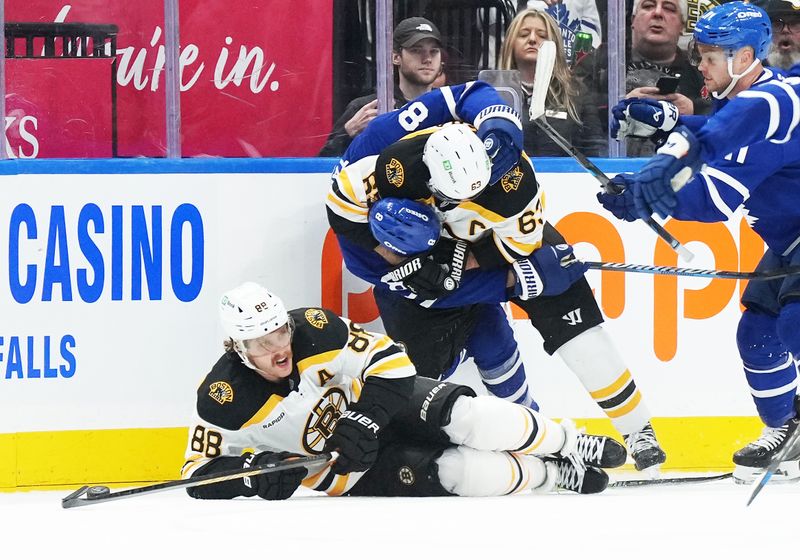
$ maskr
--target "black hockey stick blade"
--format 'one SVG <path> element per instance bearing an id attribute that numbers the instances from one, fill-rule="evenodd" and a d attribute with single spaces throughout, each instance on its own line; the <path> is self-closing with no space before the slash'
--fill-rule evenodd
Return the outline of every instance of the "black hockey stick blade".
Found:
<path id="1" fill-rule="evenodd" d="M 658 275 L 663 275 L 744 280 L 770 280 L 800 274 L 800 266 L 792 266 L 781 269 L 776 269 L 764 271 L 743 272 L 708 269 L 688 268 L 608 262 L 584 261 L 587 266 L 592 269 L 616 271 Z"/>
<path id="2" fill-rule="evenodd" d="M 613 482 L 608 485 L 609 488 L 632 487 L 663 485 L 681 485 L 686 484 L 710 482 L 727 479 L 732 477 L 732 473 L 722 473 L 724 474 L 694 477 L 654 478 L 656 479 L 641 479 L 621 480 Z"/>
<path id="3" fill-rule="evenodd" d="M 180 488 L 186 488 L 216 483 L 271 472 L 275 472 L 300 467 L 311 467 L 325 464 L 335 459 L 337 455 L 335 452 L 303 457 L 292 457 L 272 463 L 268 463 L 254 468 L 243 468 L 178 480 L 113 492 L 107 486 L 84 486 L 62 499 L 62 508 L 73 508 L 122 499 Z"/>
<path id="4" fill-rule="evenodd" d="M 777 471 L 781 464 L 788 456 L 796 453 L 800 447 L 800 430 L 795 430 L 786 442 L 783 448 L 776 455 L 770 463 L 756 484 L 746 504 L 746 507 L 751 504 Z"/>

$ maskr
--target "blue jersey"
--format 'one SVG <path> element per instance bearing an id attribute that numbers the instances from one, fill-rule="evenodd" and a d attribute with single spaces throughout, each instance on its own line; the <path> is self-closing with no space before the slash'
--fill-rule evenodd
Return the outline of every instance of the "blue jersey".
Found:
<path id="1" fill-rule="evenodd" d="M 732 99 L 718 104 L 714 115 L 703 122 L 697 119 L 681 122 L 693 128 L 702 147 L 703 158 L 708 164 L 678 192 L 678 208 L 672 213 L 676 219 L 709 222 L 726 221 L 740 206 L 748 223 L 773 251 L 786 256 L 800 243 L 800 136 L 797 125 L 800 120 L 800 79 L 776 77 L 770 70 L 765 70 L 753 86 Z"/>
<path id="2" fill-rule="evenodd" d="M 412 299 L 417 297 L 400 284 L 382 281 L 383 276 L 394 267 L 373 250 L 377 244 L 367 226 L 367 202 L 378 195 L 374 173 L 378 154 L 392 144 L 413 133 L 455 121 L 467 122 L 476 125 L 482 110 L 493 105 L 507 105 L 489 83 L 477 81 L 460 85 L 445 87 L 426 93 L 397 110 L 376 117 L 350 145 L 334 171 L 327 201 L 329 220 L 337 236 L 346 265 L 353 274 L 371 283 L 379 290 L 388 290 Z M 474 269 L 465 271 L 459 288 L 450 295 L 420 304 L 433 307 L 456 307 L 476 303 L 496 303 L 508 300 L 507 281 L 509 267 L 501 266 L 489 269 Z M 540 224 L 534 220 L 537 226 L 535 238 L 519 240 L 509 233 L 507 241 L 499 234 L 495 247 L 507 258 L 502 264 L 526 255 L 517 255 L 515 250 L 524 247 L 524 253 L 528 254 L 540 245 Z M 516 223 L 518 217 L 529 210 L 526 203 L 509 214 L 509 223 Z M 537 213 L 541 206 L 539 198 L 531 196 L 531 201 Z M 467 213 L 459 208 L 448 210 L 449 214 Z M 532 177 L 533 171 L 528 159 L 526 163 Z M 511 174 L 519 184 L 520 179 Z"/>

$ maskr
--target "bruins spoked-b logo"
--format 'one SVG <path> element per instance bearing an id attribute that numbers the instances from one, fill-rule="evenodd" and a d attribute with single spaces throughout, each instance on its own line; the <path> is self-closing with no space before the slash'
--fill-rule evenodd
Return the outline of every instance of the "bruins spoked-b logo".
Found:
<path id="1" fill-rule="evenodd" d="M 408 466 L 402 466 L 397 473 L 398 478 L 402 484 L 409 486 L 413 485 L 415 482 L 415 477 L 414 472 L 412 468 Z"/>
<path id="2" fill-rule="evenodd" d="M 402 164 L 395 158 L 391 158 L 385 167 L 386 175 L 388 182 L 399 189 L 404 183 L 404 169 Z"/>
<path id="3" fill-rule="evenodd" d="M 328 324 L 328 319 L 324 312 L 320 309 L 309 309 L 305 311 L 305 317 L 308 322 L 317 329 L 321 329 Z"/>
<path id="4" fill-rule="evenodd" d="M 313 454 L 321 452 L 327 439 L 332 433 L 338 419 L 345 410 L 348 404 L 345 393 L 340 388 L 331 388 L 321 398 L 312 410 L 308 418 L 304 432 L 303 446 L 306 451 Z"/>
<path id="5" fill-rule="evenodd" d="M 209 396 L 220 404 L 233 401 L 233 388 L 226 382 L 215 382 L 210 385 Z"/>

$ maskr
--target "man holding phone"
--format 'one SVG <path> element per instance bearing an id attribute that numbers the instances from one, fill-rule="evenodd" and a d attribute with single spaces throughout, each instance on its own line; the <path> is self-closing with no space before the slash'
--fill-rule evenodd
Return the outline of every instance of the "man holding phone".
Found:
<path id="1" fill-rule="evenodd" d="M 702 76 L 689 62 L 688 55 L 678 46 L 688 15 L 687 0 L 634 0 L 632 13 L 631 34 L 631 51 L 626 68 L 626 85 L 627 97 L 648 98 L 659 101 L 668 101 L 677 107 L 681 115 L 704 114 L 710 109 L 710 101 L 704 98 L 704 85 Z M 575 68 L 575 72 L 593 93 L 601 113 L 601 122 L 608 123 L 607 76 L 607 51 L 602 48 L 583 59 Z M 655 153 L 650 142 L 635 138 L 628 138 L 627 153 L 631 156 L 647 156 Z"/>

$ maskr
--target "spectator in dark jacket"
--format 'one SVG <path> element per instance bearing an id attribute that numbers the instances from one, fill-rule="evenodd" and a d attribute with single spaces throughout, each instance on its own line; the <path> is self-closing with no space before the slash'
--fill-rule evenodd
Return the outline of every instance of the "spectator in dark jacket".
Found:
<path id="1" fill-rule="evenodd" d="M 394 96 L 395 102 L 394 108 L 399 108 L 408 101 L 431 90 L 435 81 L 442 71 L 442 42 L 440 32 L 432 22 L 422 17 L 413 17 L 401 21 L 396 27 L 393 33 L 392 64 L 397 67 Z M 355 136 L 361 133 L 369 123 L 377 114 L 377 94 L 372 94 L 352 100 L 347 106 L 344 112 L 335 123 L 326 143 L 320 151 L 318 156 L 339 156 L 343 154 Z"/>

